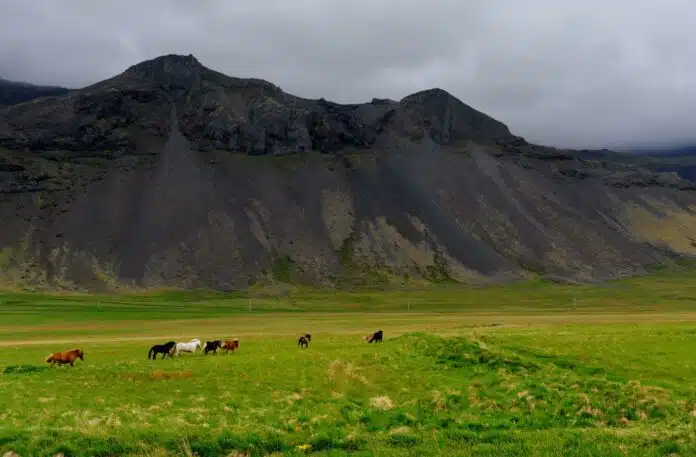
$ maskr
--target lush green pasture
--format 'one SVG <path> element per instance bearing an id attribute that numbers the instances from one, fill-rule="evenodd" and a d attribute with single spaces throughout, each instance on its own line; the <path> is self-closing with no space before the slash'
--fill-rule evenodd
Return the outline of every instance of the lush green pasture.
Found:
<path id="1" fill-rule="evenodd" d="M 696 455 L 696 309 L 691 298 L 696 292 L 689 275 L 662 275 L 601 286 L 565 286 L 536 283 L 501 288 L 463 289 L 452 286 L 433 289 L 347 293 L 295 291 L 291 296 L 255 298 L 250 312 L 247 297 L 197 293 L 99 297 L 0 294 L 0 453 L 12 450 L 22 455 L 195 455 L 202 456 L 281 455 L 432 455 L 627 456 Z M 193 338 L 206 339 L 240 337 L 240 351 L 227 355 L 186 354 L 173 360 L 146 360 L 147 350 L 152 343 Z M 86 360 L 73 367 L 50 368 L 42 361 L 50 351 L 83 347 Z M 360 336 L 380 328 L 386 330 L 384 344 L 366 344 Z M 314 335 L 309 349 L 298 349 L 295 338 L 306 331 Z"/>

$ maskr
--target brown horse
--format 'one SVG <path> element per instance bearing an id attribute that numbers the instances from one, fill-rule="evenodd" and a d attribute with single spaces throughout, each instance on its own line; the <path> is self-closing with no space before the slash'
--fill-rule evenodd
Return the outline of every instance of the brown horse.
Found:
<path id="1" fill-rule="evenodd" d="M 236 337 L 234 340 L 227 340 L 223 342 L 221 347 L 220 348 L 220 349 L 225 351 L 226 353 L 230 351 L 234 352 L 239 346 L 239 341 Z"/>
<path id="2" fill-rule="evenodd" d="M 57 363 L 58 365 L 69 364 L 72 368 L 76 359 L 80 359 L 84 362 L 84 354 L 82 350 L 78 349 L 74 349 L 69 351 L 63 352 L 57 352 L 51 354 L 44 360 L 52 366 Z"/>

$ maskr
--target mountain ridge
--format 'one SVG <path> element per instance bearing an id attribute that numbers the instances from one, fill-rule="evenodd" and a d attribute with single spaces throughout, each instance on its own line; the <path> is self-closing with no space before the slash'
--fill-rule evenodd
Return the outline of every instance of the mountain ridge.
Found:
<path id="1" fill-rule="evenodd" d="M 30 108 L 25 104 L 6 108 L 6 115 L 15 119 L 15 126 L 0 129 L 0 146 L 12 149 L 27 147 L 37 150 L 49 148 L 83 150 L 91 146 L 92 134 L 105 135 L 94 146 L 98 148 L 135 149 L 137 144 L 122 142 L 123 138 L 117 134 L 130 124 L 133 117 L 145 117 L 137 105 L 144 105 L 157 111 L 151 118 L 152 135 L 159 137 L 165 136 L 169 109 L 172 103 L 189 103 L 178 107 L 182 132 L 196 148 L 213 148 L 253 154 L 281 154 L 311 150 L 336 151 L 348 143 L 357 148 L 371 147 L 381 133 L 387 128 L 416 139 L 430 134 L 436 142 L 447 143 L 458 141 L 513 137 L 505 125 L 463 103 L 442 89 L 429 89 L 406 96 L 399 102 L 375 101 L 363 104 L 339 104 L 322 99 L 314 100 L 297 97 L 264 80 L 233 78 L 206 68 L 192 56 L 167 55 L 133 65 L 121 74 L 73 92 L 70 101 L 75 104 L 75 115 L 68 119 L 56 119 L 62 112 L 53 108 L 52 117 L 32 115 L 38 110 L 36 106 L 27 120 L 21 113 Z M 73 126 L 76 131 L 65 131 L 53 138 L 35 138 L 36 122 Z M 107 126 L 96 122 L 104 118 L 118 120 Z M 62 114 L 70 114 L 70 107 L 64 106 Z M 456 125 L 467 126 L 467 130 L 457 130 Z M 80 136 L 86 129 L 91 133 Z"/>
<path id="2" fill-rule="evenodd" d="M 37 85 L 29 83 L 9 80 L 0 77 L 0 108 L 13 105 L 45 96 L 62 95 L 70 91 L 70 89 L 58 86 L 47 86 Z"/>
<path id="3" fill-rule="evenodd" d="M 0 280 L 9 284 L 111 290 L 121 287 L 206 287 L 229 290 L 268 280 L 336 286 L 400 283 L 404 278 L 475 283 L 507 282 L 539 275 L 585 281 L 603 280 L 640 273 L 683 256 L 695 256 L 696 185 L 674 173 L 655 173 L 637 165 L 587 158 L 575 151 L 531 144 L 511 132 L 507 126 L 438 88 L 423 90 L 396 101 L 376 98 L 361 104 L 342 104 L 293 96 L 266 80 L 234 78 L 207 68 L 192 56 L 167 55 L 135 64 L 111 78 L 58 96 L 43 97 L 0 109 L 0 215 L 7 228 L 0 233 Z"/>

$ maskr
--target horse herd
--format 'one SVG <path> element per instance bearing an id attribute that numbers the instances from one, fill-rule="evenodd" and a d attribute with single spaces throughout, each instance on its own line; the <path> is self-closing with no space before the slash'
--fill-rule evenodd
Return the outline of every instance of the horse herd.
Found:
<path id="1" fill-rule="evenodd" d="M 183 352 L 194 352 L 199 349 L 206 355 L 210 352 L 217 354 L 218 349 L 228 352 L 236 350 L 239 346 L 239 340 L 236 339 L 224 341 L 220 340 L 207 341 L 204 348 L 199 339 L 193 339 L 188 342 L 178 342 L 170 341 L 164 344 L 153 345 L 148 352 L 148 359 L 156 360 L 157 354 L 162 354 L 162 360 L 167 356 L 171 357 L 180 355 Z"/>
<path id="2" fill-rule="evenodd" d="M 184 352 L 194 353 L 195 351 L 200 349 L 204 356 L 211 352 L 216 355 L 218 350 L 222 350 L 226 353 L 233 352 L 239 348 L 239 338 L 231 340 L 218 340 L 206 341 L 204 347 L 199 339 L 193 339 L 188 342 L 180 342 L 170 341 L 164 344 L 157 344 L 152 346 L 148 352 L 148 359 L 156 360 L 158 354 L 162 354 L 161 360 L 168 356 L 172 358 L 179 355 Z M 78 358 L 84 362 L 84 352 L 80 349 L 74 349 L 69 351 L 52 353 L 44 360 L 52 366 L 56 364 L 61 365 L 68 364 L 73 367 L 75 362 Z M 383 342 L 383 333 L 381 329 L 363 338 L 369 343 L 376 342 Z M 307 348 L 311 340 L 311 334 L 305 334 L 298 338 L 298 347 Z"/>

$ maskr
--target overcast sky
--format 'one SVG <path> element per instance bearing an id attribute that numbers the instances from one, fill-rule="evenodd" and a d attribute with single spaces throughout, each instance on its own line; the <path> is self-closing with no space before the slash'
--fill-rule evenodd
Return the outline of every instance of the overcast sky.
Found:
<path id="1" fill-rule="evenodd" d="M 264 78 L 297 95 L 343 102 L 365 102 L 374 97 L 399 99 L 417 90 L 441 87 L 470 105 L 506 123 L 517 134 L 532 142 L 571 147 L 618 147 L 635 144 L 696 141 L 696 2 L 692 0 L 209 0 L 130 0 L 108 1 L 82 0 L 2 0 L 0 20 L 0 77 L 37 83 L 80 87 L 116 75 L 134 63 L 168 53 L 194 54 L 204 65 L 233 76 Z"/>

